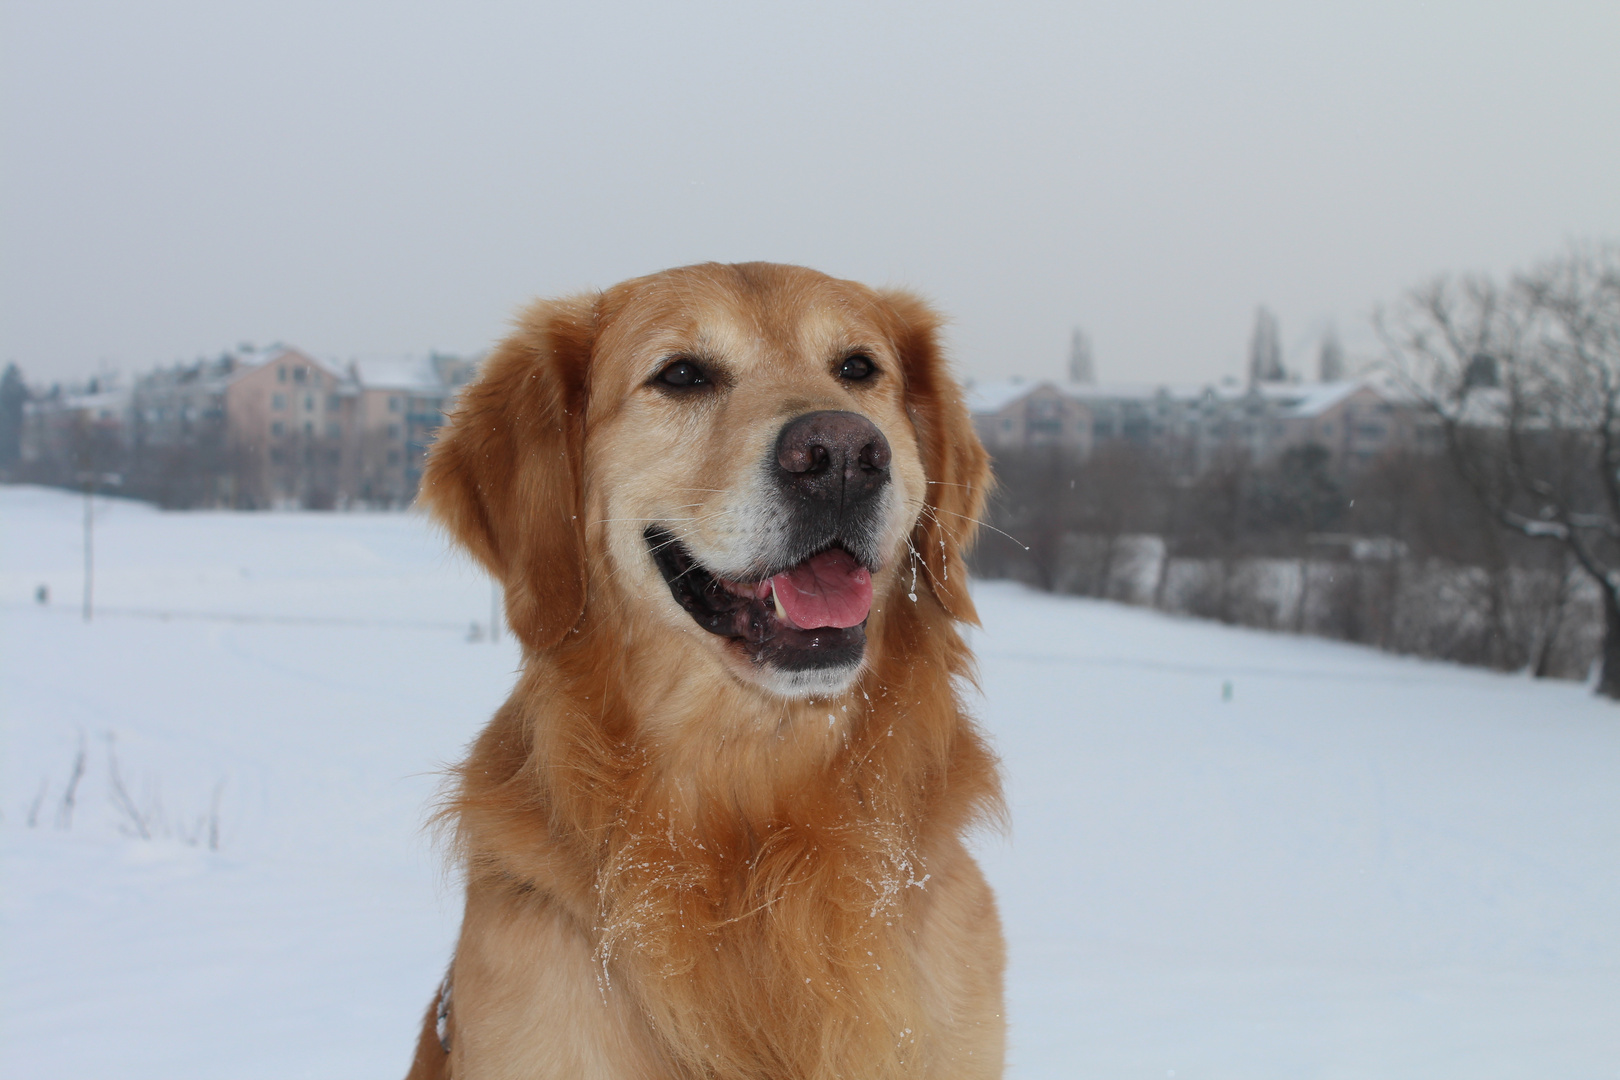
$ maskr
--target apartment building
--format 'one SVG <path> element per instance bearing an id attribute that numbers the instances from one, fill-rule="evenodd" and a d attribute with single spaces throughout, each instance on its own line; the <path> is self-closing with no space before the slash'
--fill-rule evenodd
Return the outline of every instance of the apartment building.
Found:
<path id="1" fill-rule="evenodd" d="M 245 346 L 216 358 L 162 368 L 140 376 L 128 387 L 95 386 L 81 393 L 58 393 L 29 403 L 24 412 L 23 457 L 33 477 L 63 483 L 76 460 L 92 458 L 126 474 L 126 489 L 170 505 L 220 505 L 247 508 L 286 507 L 403 506 L 414 497 L 426 452 L 453 398 L 476 367 L 470 360 L 436 353 L 425 358 L 331 364 L 294 348 L 278 345 L 263 350 Z"/>
<path id="2" fill-rule="evenodd" d="M 1232 383 L 1186 386 L 1062 384 L 1013 380 L 969 385 L 968 402 L 980 438 L 993 453 L 1054 447 L 1083 458 L 1105 445 L 1123 443 L 1153 450 L 1192 474 L 1203 471 L 1218 454 L 1238 450 L 1256 461 L 1270 460 L 1290 448 L 1314 443 L 1328 450 L 1334 471 L 1353 472 L 1395 448 L 1431 450 L 1438 446 L 1438 432 L 1423 409 L 1385 381 L 1369 378 L 1312 384 L 1266 383 L 1245 387 Z"/>

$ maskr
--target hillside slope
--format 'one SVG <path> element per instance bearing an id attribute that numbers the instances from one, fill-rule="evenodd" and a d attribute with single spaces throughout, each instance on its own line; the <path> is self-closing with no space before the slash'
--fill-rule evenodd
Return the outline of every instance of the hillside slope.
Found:
<path id="1" fill-rule="evenodd" d="M 1325 642 L 1260 634 L 990 584 L 979 586 L 982 716 L 1006 762 L 1011 833 L 979 838 L 1011 944 L 1012 1077 L 1620 1077 L 1620 709 L 1581 688 L 1412 661 Z M 510 639 L 469 641 L 469 625 L 489 621 L 489 584 L 413 515 L 169 514 L 117 500 L 97 503 L 97 618 L 79 617 L 81 499 L 36 489 L 0 487 L 0 704 L 5 728 L 0 814 L 6 1075 L 12 1078 L 402 1076 L 417 1018 L 442 972 L 460 912 L 423 825 L 437 776 L 505 695 L 518 660 Z M 82 745 L 85 771 L 64 805 Z"/>

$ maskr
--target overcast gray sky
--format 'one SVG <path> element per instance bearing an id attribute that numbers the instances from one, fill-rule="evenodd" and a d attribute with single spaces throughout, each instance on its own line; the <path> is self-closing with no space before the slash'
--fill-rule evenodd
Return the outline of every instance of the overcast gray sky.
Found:
<path id="1" fill-rule="evenodd" d="M 1257 303 L 1277 311 L 1292 362 L 1305 364 L 1324 325 L 1336 319 L 1355 351 L 1358 324 L 1377 302 L 1443 269 L 1504 271 L 1558 251 L 1569 238 L 1620 235 L 1620 3 L 1254 3 L 656 3 L 112 2 L 4 2 L 0 44 L 3 114 L 0 355 L 39 381 L 195 357 L 243 342 L 283 341 L 331 358 L 486 348 L 522 301 L 698 260 L 770 259 L 922 291 L 950 314 L 957 363 L 973 377 L 1059 375 L 1072 325 L 1090 332 L 1103 380 L 1201 380 L 1239 371 Z"/>

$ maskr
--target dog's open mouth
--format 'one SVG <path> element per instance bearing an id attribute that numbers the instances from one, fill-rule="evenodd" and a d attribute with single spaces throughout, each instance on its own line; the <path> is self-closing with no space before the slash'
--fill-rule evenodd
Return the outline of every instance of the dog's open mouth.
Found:
<path id="1" fill-rule="evenodd" d="M 858 663 L 864 650 L 864 624 L 873 602 L 871 571 L 842 546 L 833 546 L 779 572 L 748 582 L 723 579 L 708 570 L 666 529 L 651 527 L 643 533 L 656 562 L 677 603 L 706 631 L 735 640 L 755 661 L 790 669 L 844 667 Z"/>

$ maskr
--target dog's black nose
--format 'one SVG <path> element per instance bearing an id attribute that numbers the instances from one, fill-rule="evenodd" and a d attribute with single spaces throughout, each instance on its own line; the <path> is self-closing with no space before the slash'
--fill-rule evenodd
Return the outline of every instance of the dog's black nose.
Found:
<path id="1" fill-rule="evenodd" d="M 849 411 L 828 411 L 807 412 L 784 425 L 776 446 L 779 481 L 788 489 L 811 499 L 824 500 L 839 506 L 849 506 L 876 495 L 888 481 L 891 449 L 881 431 L 869 419 Z"/>

